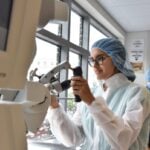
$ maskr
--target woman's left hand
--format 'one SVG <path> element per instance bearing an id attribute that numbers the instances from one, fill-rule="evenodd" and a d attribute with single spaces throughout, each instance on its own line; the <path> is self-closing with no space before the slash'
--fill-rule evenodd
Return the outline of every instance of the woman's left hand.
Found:
<path id="1" fill-rule="evenodd" d="M 74 76 L 74 78 L 73 76 L 71 80 L 71 84 L 73 91 L 73 92 L 75 95 L 79 95 L 82 100 L 83 101 L 87 104 L 90 105 L 95 98 L 94 98 L 93 94 L 92 94 L 88 84 L 87 80 L 86 80 L 82 77 L 78 76 Z"/>

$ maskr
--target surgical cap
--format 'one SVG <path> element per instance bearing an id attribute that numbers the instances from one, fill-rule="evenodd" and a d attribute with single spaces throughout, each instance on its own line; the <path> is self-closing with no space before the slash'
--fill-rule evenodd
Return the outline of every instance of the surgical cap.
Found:
<path id="1" fill-rule="evenodd" d="M 145 78 L 146 82 L 150 82 L 150 69 L 149 67 L 145 73 Z"/>
<path id="2" fill-rule="evenodd" d="M 117 69 L 125 75 L 129 80 L 134 81 L 135 79 L 135 75 L 132 67 L 128 59 L 127 58 L 126 51 L 124 47 L 120 41 L 114 38 L 103 38 L 105 39 L 101 39 L 97 41 L 92 45 L 91 49 L 93 48 L 97 48 L 104 52 L 112 58 L 113 65 L 114 64 L 117 68 Z"/>

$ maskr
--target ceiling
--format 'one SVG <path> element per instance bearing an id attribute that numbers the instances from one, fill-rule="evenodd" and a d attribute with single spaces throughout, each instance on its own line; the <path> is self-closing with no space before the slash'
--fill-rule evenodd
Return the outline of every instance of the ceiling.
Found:
<path id="1" fill-rule="evenodd" d="M 150 0 L 97 0 L 104 9 L 119 23 L 126 32 L 132 32 L 145 31 L 149 30 L 150 32 Z"/>

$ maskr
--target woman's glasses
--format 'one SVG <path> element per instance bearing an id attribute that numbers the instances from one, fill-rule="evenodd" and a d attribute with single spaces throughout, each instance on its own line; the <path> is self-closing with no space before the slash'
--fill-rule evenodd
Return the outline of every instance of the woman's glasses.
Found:
<path id="1" fill-rule="evenodd" d="M 95 60 L 91 57 L 88 58 L 88 62 L 91 67 L 93 67 L 96 63 L 98 65 L 102 65 L 103 61 L 107 58 L 111 56 L 101 55 L 99 56 L 97 56 Z"/>

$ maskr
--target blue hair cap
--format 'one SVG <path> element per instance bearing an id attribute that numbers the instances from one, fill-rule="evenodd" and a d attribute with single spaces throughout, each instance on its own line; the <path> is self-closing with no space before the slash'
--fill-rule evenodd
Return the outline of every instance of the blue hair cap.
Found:
<path id="1" fill-rule="evenodd" d="M 121 42 L 117 39 L 113 38 L 103 38 L 105 39 L 101 39 L 97 41 L 92 45 L 91 49 L 93 48 L 97 48 L 104 52 L 112 58 L 113 63 L 117 68 L 117 69 L 125 75 L 130 81 L 134 81 L 135 79 L 135 75 L 132 67 L 128 59 L 127 60 L 127 56 L 125 48 Z"/>

